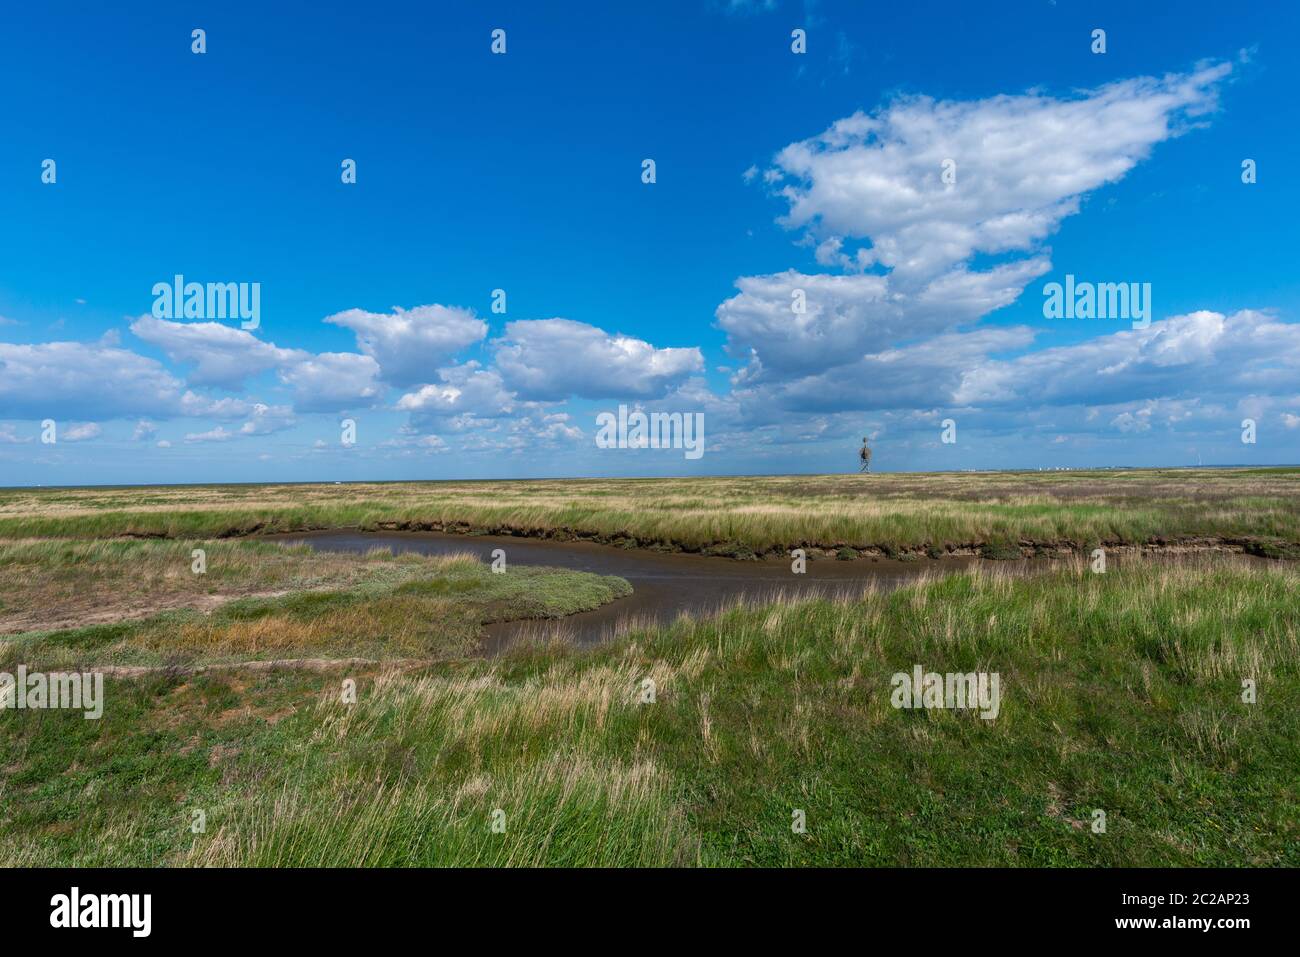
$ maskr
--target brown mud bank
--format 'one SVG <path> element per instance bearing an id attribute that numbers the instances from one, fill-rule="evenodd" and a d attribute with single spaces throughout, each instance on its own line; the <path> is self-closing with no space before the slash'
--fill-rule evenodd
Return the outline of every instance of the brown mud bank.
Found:
<path id="1" fill-rule="evenodd" d="M 360 529 L 314 529 L 309 531 L 417 532 L 474 537 L 520 538 L 563 543 L 587 543 L 628 549 L 755 561 L 789 560 L 791 550 L 802 548 L 810 559 L 919 561 L 925 559 L 978 558 L 996 560 L 1085 557 L 1099 546 L 1112 555 L 1189 555 L 1199 553 L 1242 554 L 1281 560 L 1300 560 L 1300 543 L 1242 537 L 1211 536 L 1156 538 L 1141 542 L 1118 540 L 1083 541 L 1068 539 L 905 544 L 796 541 L 758 550 L 745 543 L 725 540 L 703 543 L 640 537 L 627 532 L 607 533 L 569 527 L 482 526 L 464 521 L 380 521 Z M 265 534 L 255 528 L 244 534 Z"/>

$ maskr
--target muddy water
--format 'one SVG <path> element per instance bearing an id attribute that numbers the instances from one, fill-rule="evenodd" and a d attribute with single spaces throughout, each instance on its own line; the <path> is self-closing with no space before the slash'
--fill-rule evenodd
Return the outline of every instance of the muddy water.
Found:
<path id="1" fill-rule="evenodd" d="M 777 597 L 855 597 L 868 588 L 892 588 L 927 574 L 963 569 L 979 559 L 951 559 L 918 562 L 809 560 L 804 575 L 793 575 L 790 561 L 737 561 L 731 559 L 625 549 L 591 543 L 566 543 L 511 537 L 454 535 L 420 532 L 361 532 L 344 530 L 275 536 L 275 541 L 304 543 L 323 551 L 363 552 L 373 548 L 390 548 L 394 553 L 411 551 L 428 555 L 473 554 L 490 563 L 493 549 L 504 549 L 508 565 L 548 566 L 622 577 L 632 585 L 633 594 L 598 608 L 554 621 L 505 622 L 487 626 L 486 650 L 495 652 L 525 637 L 558 635 L 584 645 L 597 643 L 639 624 L 666 624 L 681 615 L 704 616 L 741 601 L 759 602 Z M 997 565 L 1007 571 L 1039 564 L 1031 562 L 1001 562 Z"/>

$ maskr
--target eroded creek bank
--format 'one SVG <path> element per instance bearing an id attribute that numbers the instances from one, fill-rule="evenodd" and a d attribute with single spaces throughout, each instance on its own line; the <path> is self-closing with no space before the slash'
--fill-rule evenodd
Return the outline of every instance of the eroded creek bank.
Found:
<path id="1" fill-rule="evenodd" d="M 823 597 L 854 598 L 868 588 L 891 589 L 926 576 L 940 575 L 982 565 L 1009 574 L 1034 574 L 1049 570 L 1059 563 L 1047 557 L 994 561 L 971 556 L 915 561 L 881 559 L 841 561 L 825 557 L 807 561 L 805 574 L 793 574 L 790 558 L 742 561 L 672 552 L 666 553 L 587 542 L 562 542 L 507 536 L 388 531 L 330 530 L 268 536 L 273 541 L 307 544 L 322 551 L 363 552 L 376 548 L 438 556 L 469 553 L 491 563 L 493 550 L 503 549 L 508 564 L 556 567 L 624 578 L 633 586 L 633 594 L 593 610 L 555 620 L 499 622 L 486 626 L 485 652 L 492 655 L 522 639 L 556 634 L 581 645 L 597 644 L 628 629 L 647 624 L 669 624 L 680 615 L 707 616 L 740 601 L 759 603 L 777 598 Z M 1253 565 L 1274 564 L 1265 558 L 1220 552 L 1175 554 L 1110 553 L 1106 557 L 1112 568 L 1130 561 L 1180 563 L 1203 560 L 1240 562 Z"/>
<path id="2" fill-rule="evenodd" d="M 486 650 L 492 654 L 527 636 L 557 634 L 583 645 L 595 644 L 639 624 L 668 624 L 680 615 L 705 616 L 740 601 L 760 602 L 780 597 L 854 597 L 869 587 L 891 588 L 928 575 L 960 570 L 982 561 L 974 557 L 957 557 L 934 561 L 840 561 L 829 559 L 808 560 L 805 574 L 793 574 L 790 560 L 737 561 L 725 558 L 646 551 L 585 542 L 564 543 L 507 536 L 463 535 L 429 532 L 373 532 L 334 530 L 271 536 L 274 541 L 306 544 L 325 551 L 362 552 L 375 548 L 432 555 L 472 554 L 489 563 L 496 548 L 504 550 L 507 564 L 556 567 L 624 578 L 632 585 L 634 594 L 593 610 L 552 621 L 501 622 L 487 626 Z M 1051 567 L 1047 559 L 996 562 L 998 569 L 1020 573 Z"/>

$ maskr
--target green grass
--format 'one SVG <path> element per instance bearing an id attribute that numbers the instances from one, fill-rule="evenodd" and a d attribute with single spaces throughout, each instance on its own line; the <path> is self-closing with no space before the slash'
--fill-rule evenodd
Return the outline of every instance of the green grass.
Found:
<path id="1" fill-rule="evenodd" d="M 1177 566 L 1136 562 L 1099 576 L 1073 565 L 1036 578 L 1011 578 L 984 571 L 933 580 L 843 603 L 819 601 L 732 610 L 719 617 L 639 633 L 590 652 L 557 645 L 523 647 L 497 660 L 450 659 L 415 670 L 360 669 L 356 704 L 341 701 L 341 675 L 297 672 L 164 675 L 110 682 L 105 717 L 96 723 L 66 712 L 0 713 L 0 861 L 10 864 L 508 865 L 1300 865 L 1300 573 L 1289 564 L 1254 568 L 1205 561 Z M 967 713 L 897 710 L 890 706 L 890 675 L 916 664 L 935 671 L 995 671 L 1001 676 L 1002 712 L 994 722 Z M 206 810 L 207 832 L 190 833 L 191 811 Z M 1241 681 L 1258 683 L 1258 702 L 1242 703 Z M 1089 828 L 1094 808 L 1107 811 L 1106 834 Z M 791 832 L 793 810 L 806 812 L 807 833 Z M 644 680 L 655 682 L 655 703 L 640 703 Z M 490 829 L 496 809 L 504 811 L 505 833 Z"/>

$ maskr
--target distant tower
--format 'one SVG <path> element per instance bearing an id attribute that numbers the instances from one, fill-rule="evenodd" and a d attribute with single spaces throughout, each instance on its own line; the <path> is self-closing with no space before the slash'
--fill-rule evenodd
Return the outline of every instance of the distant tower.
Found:
<path id="1" fill-rule="evenodd" d="M 860 464 L 860 472 L 869 472 L 870 461 L 872 455 L 872 451 L 869 446 L 867 437 L 864 437 L 862 446 L 859 452 Z"/>

